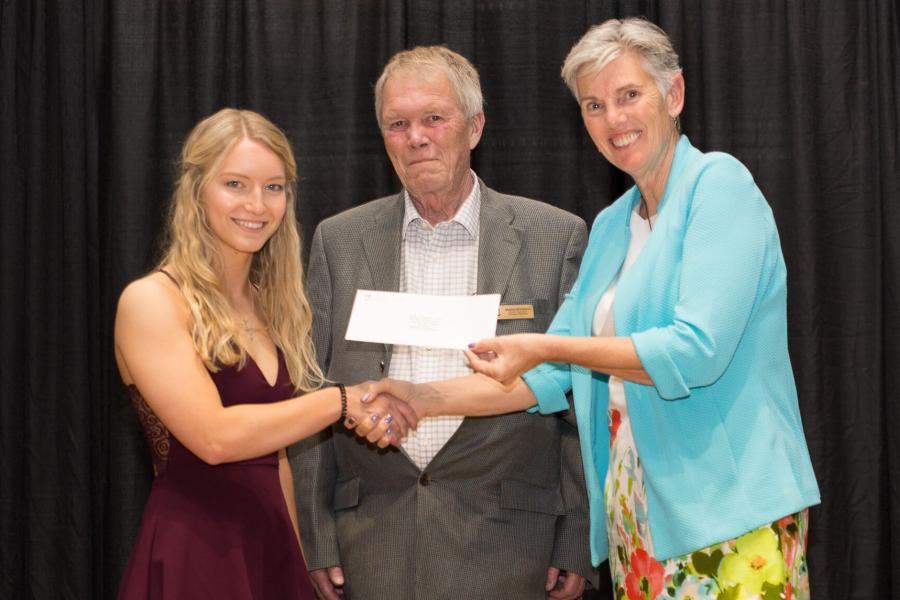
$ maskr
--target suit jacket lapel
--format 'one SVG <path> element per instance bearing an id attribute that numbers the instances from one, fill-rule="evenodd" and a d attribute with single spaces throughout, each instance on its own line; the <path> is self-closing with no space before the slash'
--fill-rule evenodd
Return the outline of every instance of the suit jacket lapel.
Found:
<path id="1" fill-rule="evenodd" d="M 479 239 L 477 285 L 477 294 L 497 293 L 504 297 L 521 245 L 522 231 L 512 226 L 513 213 L 509 211 L 503 199 L 479 180 L 481 188 L 481 209 L 479 219 Z M 458 430 L 432 460 L 433 465 L 444 464 L 444 461 L 452 462 L 484 444 L 484 436 L 498 434 L 492 433 L 503 429 L 489 419 L 474 419 L 466 417 Z"/>
<path id="2" fill-rule="evenodd" d="M 496 193 L 479 181 L 482 189 L 482 201 L 479 222 L 479 239 L 477 289 L 478 294 L 498 293 L 503 295 L 506 291 L 510 276 L 521 246 L 521 231 L 511 225 L 512 216 Z"/>
<path id="3" fill-rule="evenodd" d="M 379 291 L 398 291 L 399 287 L 402 228 L 404 209 L 402 192 L 395 196 L 381 212 L 377 214 L 367 229 L 363 232 L 362 241 L 366 258 L 372 278 L 372 287 Z M 393 345 L 383 344 L 386 354 L 381 364 L 381 374 L 387 375 Z"/>
<path id="4" fill-rule="evenodd" d="M 395 291 L 399 290 L 401 238 L 401 232 L 404 210 L 402 194 L 398 194 L 392 202 L 380 213 L 376 217 L 363 236 L 362 241 L 373 281 L 374 289 L 382 291 Z"/>

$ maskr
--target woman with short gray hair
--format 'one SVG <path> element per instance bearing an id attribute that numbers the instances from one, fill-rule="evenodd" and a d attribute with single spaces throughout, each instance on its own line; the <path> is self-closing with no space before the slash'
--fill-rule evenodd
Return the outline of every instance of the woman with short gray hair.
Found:
<path id="1" fill-rule="evenodd" d="M 610 20 L 590 30 L 572 49 L 561 72 L 579 104 L 585 127 L 601 154 L 636 183 L 596 218 L 577 281 L 546 334 L 508 335 L 472 344 L 467 355 L 478 376 L 414 386 L 396 381 L 381 382 L 369 392 L 387 391 L 412 402 L 420 418 L 437 414 L 492 415 L 535 406 L 543 414 L 571 409 L 566 393 L 573 394 L 591 510 L 590 543 L 594 564 L 609 559 L 616 598 L 749 598 L 809 598 L 806 556 L 808 508 L 821 501 L 804 436 L 787 345 L 786 270 L 771 209 L 745 166 L 729 154 L 700 152 L 680 133 L 679 118 L 685 99 L 684 78 L 671 42 L 661 29 L 643 19 Z"/>

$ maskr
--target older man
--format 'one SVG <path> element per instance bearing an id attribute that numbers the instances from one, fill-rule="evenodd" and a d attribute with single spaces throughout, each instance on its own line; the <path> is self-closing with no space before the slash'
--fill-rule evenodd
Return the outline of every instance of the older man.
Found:
<path id="1" fill-rule="evenodd" d="M 522 413 L 493 418 L 445 417 L 423 420 L 399 449 L 379 450 L 339 427 L 324 438 L 293 449 L 301 537 L 309 567 L 321 598 L 333 599 L 344 593 L 353 600 L 418 600 L 504 598 L 519 600 L 580 597 L 587 576 L 593 576 L 587 541 L 587 504 L 574 421 Z M 442 295 L 502 294 L 498 334 L 544 331 L 576 275 L 587 236 L 582 219 L 540 202 L 496 193 L 479 180 L 470 168 L 470 155 L 481 139 L 485 119 L 478 73 L 465 58 L 443 47 L 423 47 L 398 53 L 388 63 L 375 87 L 376 112 L 388 155 L 404 188 L 401 193 L 364 204 L 321 222 L 313 237 L 307 286 L 314 313 L 314 333 L 319 359 L 330 380 L 352 383 L 387 376 L 415 381 L 435 380 L 471 373 L 460 351 L 345 341 L 345 333 L 356 290 L 371 289 Z"/>

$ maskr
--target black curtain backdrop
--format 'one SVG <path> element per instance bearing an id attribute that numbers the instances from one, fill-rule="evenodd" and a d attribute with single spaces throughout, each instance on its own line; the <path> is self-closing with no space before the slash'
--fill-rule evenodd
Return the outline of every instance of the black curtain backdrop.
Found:
<path id="1" fill-rule="evenodd" d="M 900 385 L 900 207 L 900 18 L 896 1 L 737 1 L 340 0 L 274 1 L 0 0 L 0 508 L 0 598 L 113 598 L 152 479 L 148 453 L 114 368 L 111 325 L 119 290 L 154 264 L 178 148 L 194 122 L 224 106 L 248 107 L 266 114 L 288 132 L 300 161 L 299 216 L 307 241 L 320 219 L 398 188 L 373 117 L 372 85 L 389 55 L 412 45 L 443 43 L 469 57 L 480 70 L 487 104 L 486 133 L 474 157 L 476 172 L 498 190 L 539 198 L 591 219 L 630 183 L 599 156 L 582 128 L 577 107 L 557 75 L 565 54 L 590 25 L 615 16 L 645 15 L 669 32 L 682 59 L 688 88 L 682 127 L 700 149 L 729 151 L 748 165 L 774 209 L 788 266 L 790 343 L 806 431 L 824 502 L 813 510 L 809 561 L 816 599 L 900 599 L 900 403 L 896 398 Z"/>

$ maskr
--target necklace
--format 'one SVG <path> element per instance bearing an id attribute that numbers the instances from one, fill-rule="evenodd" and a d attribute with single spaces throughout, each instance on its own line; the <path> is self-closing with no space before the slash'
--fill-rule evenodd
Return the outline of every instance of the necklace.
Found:
<path id="1" fill-rule="evenodd" d="M 240 317 L 243 331 L 250 343 L 255 343 L 255 332 L 264 331 L 268 328 L 266 326 L 260 327 L 252 327 L 250 320 L 245 317 Z M 250 296 L 250 304 L 252 313 L 255 317 L 256 313 L 255 307 L 256 305 L 256 298 L 254 292 L 258 292 L 258 287 L 251 283 Z"/>
<path id="2" fill-rule="evenodd" d="M 255 342 L 255 331 L 259 331 L 261 328 L 254 328 L 250 326 L 250 322 L 246 318 L 242 318 L 243 330 L 250 342 Z"/>
<path id="3" fill-rule="evenodd" d="M 651 218 L 649 214 L 649 209 L 642 194 L 640 197 L 639 215 L 642 219 L 646 214 L 646 219 L 650 230 L 652 233 L 653 227 Z"/>

